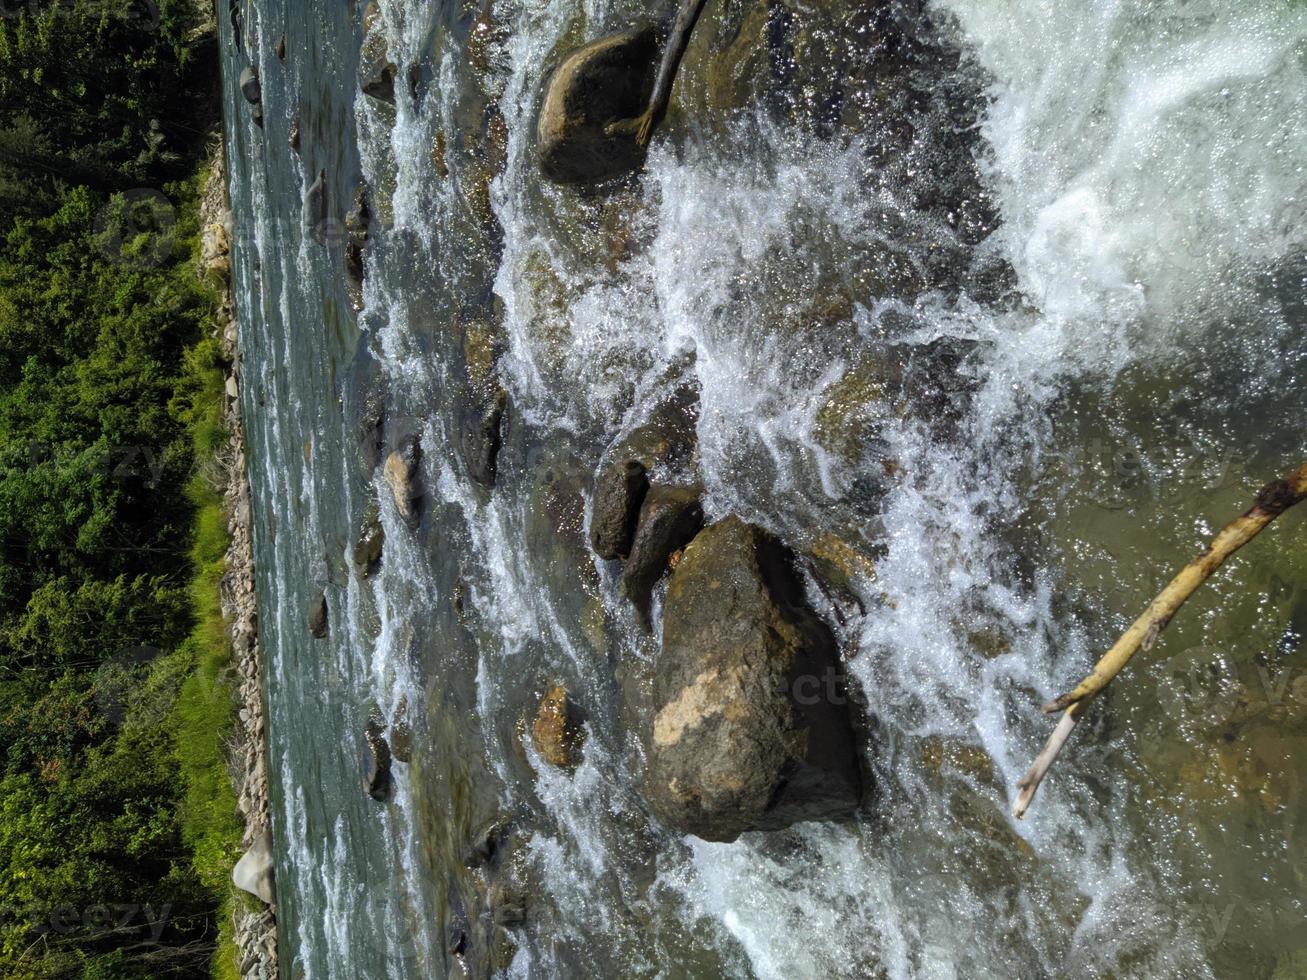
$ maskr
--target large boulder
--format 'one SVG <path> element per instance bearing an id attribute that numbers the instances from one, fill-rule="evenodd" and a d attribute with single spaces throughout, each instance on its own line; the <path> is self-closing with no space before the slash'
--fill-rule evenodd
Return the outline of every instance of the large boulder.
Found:
<path id="1" fill-rule="evenodd" d="M 610 35 L 591 42 L 567 57 L 548 81 L 537 124 L 537 151 L 541 170 L 548 179 L 561 183 L 577 183 L 597 181 L 631 171 L 642 165 L 646 149 L 638 144 L 633 132 L 607 133 L 608 124 L 638 116 L 644 109 L 651 93 L 659 50 L 654 29 L 646 29 Z"/>
<path id="2" fill-rule="evenodd" d="M 275 901 L 273 856 L 272 851 L 272 836 L 270 830 L 265 829 L 255 840 L 249 850 L 239 859 L 232 872 L 233 883 L 239 888 L 257 897 L 270 906 Z"/>
<path id="3" fill-rule="evenodd" d="M 804 603 L 802 587 L 787 549 L 765 532 L 732 516 L 703 530 L 688 547 L 670 579 L 664 612 L 663 647 L 653 675 L 654 720 L 648 739 L 647 796 L 656 813 L 671 826 L 710 841 L 732 841 L 746 831 L 778 829 L 801 821 L 847 818 L 860 803 L 861 773 L 836 644 L 831 632 Z"/>

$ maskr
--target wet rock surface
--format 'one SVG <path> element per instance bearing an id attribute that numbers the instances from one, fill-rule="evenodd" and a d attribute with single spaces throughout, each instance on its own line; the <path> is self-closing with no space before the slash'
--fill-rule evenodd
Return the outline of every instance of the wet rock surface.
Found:
<path id="1" fill-rule="evenodd" d="M 353 201 L 345 219 L 346 242 L 345 249 L 345 266 L 351 285 L 356 292 L 361 289 L 365 272 L 365 252 L 368 245 L 372 216 L 368 198 L 368 189 L 366 183 L 360 182 L 355 189 Z"/>
<path id="2" fill-rule="evenodd" d="M 256 69 L 252 66 L 247 66 L 241 73 L 239 80 L 239 86 L 243 97 L 252 105 L 259 105 L 261 101 L 261 83 Z"/>
<path id="3" fill-rule="evenodd" d="M 555 684 L 546 693 L 542 699 L 532 725 L 533 742 L 542 759 L 551 766 L 566 770 L 575 769 L 582 760 L 584 733 L 580 711 L 563 685 Z"/>
<path id="4" fill-rule="evenodd" d="M 703 525 L 704 516 L 698 487 L 653 487 L 644 498 L 629 557 L 623 570 L 621 582 L 623 592 L 635 605 L 643 617 L 648 617 L 652 590 L 667 570 L 669 560 L 675 552 L 686 547 Z"/>
<path id="5" fill-rule="evenodd" d="M 690 544 L 672 576 L 664 609 L 663 644 L 653 679 L 654 722 L 648 736 L 647 794 L 654 809 L 671 827 L 709 840 L 730 842 L 746 831 L 778 829 L 800 821 L 848 818 L 859 804 L 862 781 L 836 644 L 830 630 L 807 607 L 788 551 L 765 532 L 732 516 L 705 529 Z"/>
<path id="6" fill-rule="evenodd" d="M 315 639 L 324 639 L 328 634 L 329 625 L 327 600 L 324 592 L 320 590 L 309 600 L 306 616 L 307 627 L 310 635 Z"/>
<path id="7" fill-rule="evenodd" d="M 365 727 L 360 746 L 360 765 L 362 784 L 365 793 L 374 800 L 384 802 L 390 798 L 392 790 L 391 767 L 392 759 L 390 747 L 381 724 L 374 719 L 369 721 Z"/>
<path id="8" fill-rule="evenodd" d="M 355 544 L 352 554 L 352 560 L 357 574 L 364 577 L 372 575 L 380 565 L 384 546 L 385 534 L 375 507 L 371 507 L 365 515 L 358 539 Z"/>
<path id="9" fill-rule="evenodd" d="M 658 49 L 653 28 L 601 37 L 566 57 L 547 83 L 537 123 L 537 153 L 542 173 L 551 180 L 564 184 L 597 181 L 634 170 L 642 164 L 646 150 L 638 145 L 632 133 L 609 134 L 605 128 L 611 123 L 641 114 L 652 89 Z"/>
<path id="10" fill-rule="evenodd" d="M 390 725 L 389 744 L 393 758 L 402 763 L 409 764 L 412 760 L 413 738 L 413 729 L 409 716 L 408 697 L 403 695 L 396 709 Z"/>
<path id="11" fill-rule="evenodd" d="M 366 7 L 364 19 L 365 38 L 360 54 L 359 77 L 360 88 L 366 95 L 390 103 L 394 102 L 396 66 L 390 58 L 381 24 L 380 9 L 377 3 L 373 2 Z"/>
<path id="12" fill-rule="evenodd" d="M 384 468 L 384 479 L 391 492 L 397 512 L 408 524 L 416 523 L 420 516 L 422 502 L 425 492 L 420 479 L 421 447 L 416 435 L 404 439 L 400 446 L 387 456 Z"/>
<path id="13" fill-rule="evenodd" d="M 649 487 L 647 471 L 643 463 L 638 460 L 628 458 L 611 464 L 602 472 L 596 482 L 591 522 L 591 544 L 597 555 L 604 560 L 624 559 L 629 556 L 635 534 L 641 507 Z"/>

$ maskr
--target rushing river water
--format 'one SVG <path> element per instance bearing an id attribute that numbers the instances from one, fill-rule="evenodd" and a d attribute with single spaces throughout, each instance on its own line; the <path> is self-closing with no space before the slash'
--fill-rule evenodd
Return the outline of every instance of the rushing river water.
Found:
<path id="1" fill-rule="evenodd" d="M 533 161 L 534 117 L 548 70 L 578 44 L 651 15 L 634 0 L 381 0 L 379 25 L 397 69 L 393 107 L 359 91 L 363 8 L 262 0 L 243 10 L 240 40 L 222 17 L 240 340 L 267 694 L 283 969 L 292 977 L 561 976 L 771 977 L 1304 976 L 1307 967 L 1307 522 L 1292 513 L 1229 565 L 1093 710 L 1022 823 L 1008 816 L 1016 781 L 1050 730 L 1037 705 L 1075 680 L 1181 563 L 1307 449 L 1307 7 L 1297 0 L 943 0 L 866 5 L 828 0 L 711 0 L 684 64 L 673 109 L 638 179 L 595 192 L 545 185 Z M 641 799 L 641 734 L 627 707 L 657 649 L 584 541 L 588 489 L 607 448 L 677 389 L 697 391 L 696 449 L 689 461 L 711 520 L 737 512 L 807 553 L 835 537 L 875 565 L 845 593 L 810 590 L 837 634 L 870 727 L 861 750 L 875 784 L 859 818 L 709 844 L 662 828 Z M 374 212 L 361 295 L 350 291 L 339 237 L 323 245 L 305 230 L 305 193 L 321 171 L 337 220 L 366 180 Z M 586 715 L 584 763 L 571 775 L 545 764 L 522 729 L 544 687 L 563 681 Z M 368 718 L 391 721 L 404 701 L 416 733 L 411 763 L 396 762 L 394 800 L 377 804 L 360 790 L 358 753 Z M 419 435 L 425 496 L 420 526 L 406 526 L 380 473 L 366 422 L 384 408 L 387 449 Z M 467 448 L 487 383 L 502 385 L 508 406 L 493 489 L 475 480 Z M 374 507 L 386 532 L 381 568 L 366 578 L 353 569 L 353 544 Z M 878 370 L 891 356 L 927 365 L 907 395 L 885 396 Z M 262 76 L 264 125 L 256 126 L 235 82 L 249 62 Z M 304 613 L 318 589 L 328 597 L 329 638 L 311 639 Z"/>

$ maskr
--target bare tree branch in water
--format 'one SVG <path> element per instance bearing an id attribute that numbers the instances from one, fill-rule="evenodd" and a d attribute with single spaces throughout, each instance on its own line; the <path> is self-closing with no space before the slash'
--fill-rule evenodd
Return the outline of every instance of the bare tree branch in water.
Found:
<path id="1" fill-rule="evenodd" d="M 1161 592 L 1100 660 L 1091 673 L 1073 689 L 1043 706 L 1045 713 L 1063 712 L 1061 719 L 1041 752 L 1018 784 L 1019 793 L 1013 808 L 1013 815 L 1021 819 L 1029 807 L 1041 782 L 1051 767 L 1088 704 L 1106 687 L 1140 650 L 1150 649 L 1182 605 L 1229 557 L 1250 541 L 1285 511 L 1307 497 L 1307 462 L 1293 471 L 1264 487 L 1249 510 L 1226 526 L 1214 537 L 1206 550 L 1187 565 Z"/>

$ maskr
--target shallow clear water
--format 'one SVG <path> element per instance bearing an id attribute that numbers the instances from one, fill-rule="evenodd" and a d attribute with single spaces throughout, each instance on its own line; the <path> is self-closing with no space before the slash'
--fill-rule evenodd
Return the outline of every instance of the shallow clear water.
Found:
<path id="1" fill-rule="evenodd" d="M 1049 730 L 1037 704 L 1075 680 L 1174 571 L 1273 476 L 1302 460 L 1307 357 L 1307 10 L 1300 3 L 961 1 L 898 5 L 877 27 L 854 4 L 713 2 L 694 36 L 670 116 L 638 181 L 590 194 L 544 185 L 532 164 L 532 130 L 542 82 L 563 52 L 648 14 L 637 3 L 496 2 L 481 6 L 383 2 L 380 19 L 398 70 L 393 109 L 359 93 L 355 70 L 363 10 L 273 2 L 246 12 L 246 55 L 228 41 L 228 135 L 269 717 L 283 960 L 305 977 L 518 976 L 1302 976 L 1307 865 L 1298 846 L 1307 771 L 1307 523 L 1293 513 L 1224 569 L 1093 712 L 1022 823 L 1008 816 L 1015 783 Z M 811 594 L 836 631 L 873 727 L 862 750 L 877 785 L 858 820 L 707 844 L 660 827 L 643 802 L 638 696 L 656 649 L 583 541 L 589 485 L 606 449 L 679 383 L 699 398 L 695 471 L 711 519 L 739 512 L 806 553 L 834 534 L 876 566 L 854 596 Z M 511 403 L 493 492 L 474 483 L 458 450 L 468 396 L 468 323 L 495 323 L 503 350 L 495 369 Z M 338 219 L 362 176 L 377 211 L 361 297 L 345 286 L 340 243 L 325 249 L 303 233 L 303 194 L 321 168 Z M 420 528 L 406 528 L 360 446 L 360 419 L 384 401 L 388 436 L 420 434 L 427 499 Z M 584 763 L 571 777 L 545 765 L 520 730 L 540 691 L 564 680 L 588 716 Z M 379 806 L 361 794 L 356 756 L 367 717 L 391 718 L 405 696 L 418 733 L 413 763 L 396 765 L 396 800 Z M 945 337 L 967 353 L 946 397 L 885 398 L 880 367 Z M 354 538 L 372 499 L 387 531 L 382 568 L 365 580 L 349 567 Z M 266 125 L 257 130 L 233 83 L 245 56 L 260 65 Z M 904 30 L 920 45 L 887 78 L 875 38 Z M 329 596 L 331 638 L 310 640 L 303 611 L 316 588 Z M 494 822 L 510 828 L 489 863 L 468 856 Z M 497 915 L 505 891 L 525 894 L 522 921 Z M 303 136 L 298 156 L 284 138 L 296 111 Z M 737 85 L 712 72 L 735 57 Z M 288 63 L 272 54 L 285 30 Z"/>

